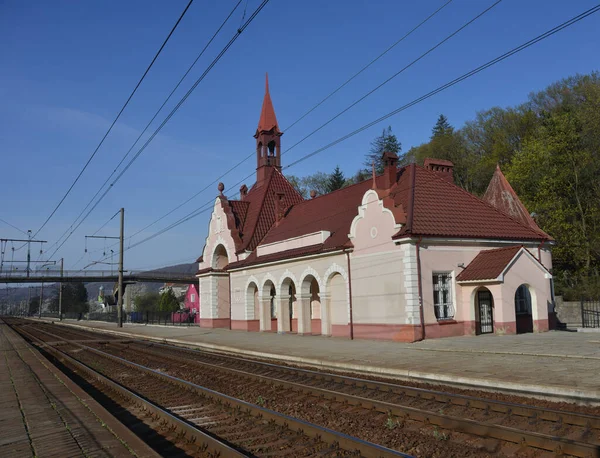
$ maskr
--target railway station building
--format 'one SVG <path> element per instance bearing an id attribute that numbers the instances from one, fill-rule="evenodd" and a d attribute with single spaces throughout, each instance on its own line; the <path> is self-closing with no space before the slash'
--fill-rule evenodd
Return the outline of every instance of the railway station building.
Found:
<path id="1" fill-rule="evenodd" d="M 453 163 L 443 160 L 427 159 L 423 166 L 413 164 L 399 167 L 397 155 L 384 152 L 385 171 L 367 180 L 324 195 L 304 199 L 281 173 L 281 133 L 271 99 L 267 82 L 259 123 L 254 135 L 256 147 L 256 181 L 250 188 L 243 184 L 235 198 L 225 196 L 223 183 L 219 185 L 199 266 L 200 326 L 239 330 L 408 341 L 459 335 L 506 334 L 547 331 L 553 304 L 551 237 L 538 227 L 498 167 L 483 198 L 472 195 L 453 183 Z"/>

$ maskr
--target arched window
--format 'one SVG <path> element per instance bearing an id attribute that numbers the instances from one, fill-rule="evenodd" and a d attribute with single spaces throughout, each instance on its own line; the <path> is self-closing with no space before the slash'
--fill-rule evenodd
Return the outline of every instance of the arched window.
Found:
<path id="1" fill-rule="evenodd" d="M 272 140 L 272 141 L 268 143 L 267 147 L 268 147 L 269 154 L 270 156 L 274 156 L 275 154 L 276 142 Z"/>
<path id="2" fill-rule="evenodd" d="M 275 296 L 276 292 L 274 286 L 272 286 L 270 292 L 270 309 L 271 319 L 276 319 L 277 317 L 276 309 L 275 304 Z"/>
<path id="3" fill-rule="evenodd" d="M 532 313 L 531 308 L 531 295 L 528 287 L 524 284 L 517 289 L 515 296 L 515 310 L 517 315 L 528 315 Z"/>

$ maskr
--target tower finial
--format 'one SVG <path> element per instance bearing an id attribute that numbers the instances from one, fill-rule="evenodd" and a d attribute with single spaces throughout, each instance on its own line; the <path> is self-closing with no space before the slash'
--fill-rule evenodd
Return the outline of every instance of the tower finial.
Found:
<path id="1" fill-rule="evenodd" d="M 268 95 L 269 91 L 269 87 L 268 72 L 266 72 L 266 82 L 265 91 Z"/>

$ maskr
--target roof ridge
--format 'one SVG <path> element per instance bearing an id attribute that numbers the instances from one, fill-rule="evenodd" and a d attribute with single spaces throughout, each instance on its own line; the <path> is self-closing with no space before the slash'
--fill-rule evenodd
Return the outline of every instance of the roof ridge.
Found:
<path id="1" fill-rule="evenodd" d="M 349 190 L 354 187 L 362 184 L 372 179 L 370 176 L 369 178 L 335 190 L 330 192 L 315 196 L 314 198 L 306 199 L 302 199 L 304 201 L 294 205 L 299 205 L 307 202 L 311 202 L 324 197 L 343 191 Z M 409 166 L 407 165 L 397 168 L 397 173 L 402 170 L 407 168 Z M 376 175 L 376 178 L 383 177 L 385 174 Z"/>
<path id="2" fill-rule="evenodd" d="M 549 235 L 544 233 L 540 233 L 530 226 L 500 210 L 494 206 L 484 201 L 480 198 L 452 182 L 446 180 L 441 177 L 433 171 L 429 170 L 422 166 L 415 164 L 421 169 L 425 171 L 439 181 L 448 185 L 453 186 L 471 198 L 483 204 L 492 209 L 503 216 L 508 218 L 515 222 L 521 226 L 535 233 L 545 239 L 550 241 Z"/>

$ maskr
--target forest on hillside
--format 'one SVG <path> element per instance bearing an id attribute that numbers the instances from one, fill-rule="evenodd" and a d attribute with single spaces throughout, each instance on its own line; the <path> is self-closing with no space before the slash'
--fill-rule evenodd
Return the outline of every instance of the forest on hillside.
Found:
<path id="1" fill-rule="evenodd" d="M 414 163 L 422 164 L 425 158 L 430 157 L 451 160 L 454 164 L 455 183 L 475 195 L 482 196 L 498 164 L 517 193 L 540 227 L 554 238 L 556 243 L 553 249 L 553 270 L 556 292 L 570 299 L 578 299 L 582 296 L 600 297 L 600 73 L 594 72 L 587 75 L 576 75 L 557 82 L 539 92 L 530 94 L 526 101 L 515 107 L 495 107 L 476 113 L 474 119 L 459 127 L 454 126 L 444 115 L 440 115 L 427 142 L 401 153 L 401 144 L 388 126 L 372 143 L 371 148 L 365 155 L 365 166 L 374 161 L 377 169 L 383 168 L 377 161 L 383 151 L 397 152 L 403 164 Z M 300 178 L 292 177 L 292 181 L 304 193 L 309 187 L 325 193 L 371 176 L 368 169 L 362 169 L 346 181 L 338 167 L 331 175 L 323 174 Z"/>

